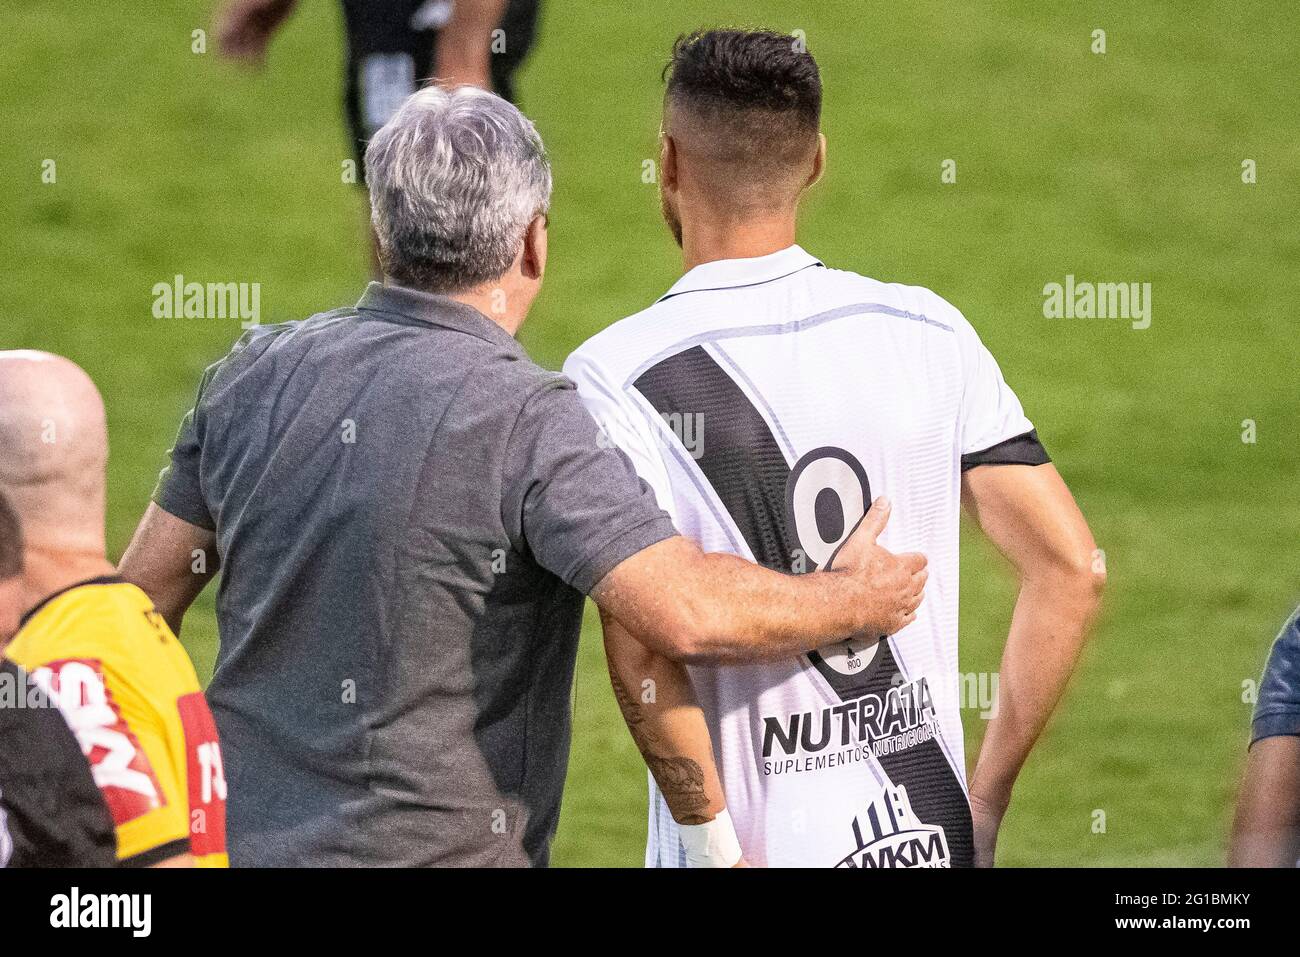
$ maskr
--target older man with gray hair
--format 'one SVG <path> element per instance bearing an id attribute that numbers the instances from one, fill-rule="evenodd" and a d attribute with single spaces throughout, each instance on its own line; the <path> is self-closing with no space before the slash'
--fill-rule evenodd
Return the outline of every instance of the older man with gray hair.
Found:
<path id="1" fill-rule="evenodd" d="M 679 535 L 621 454 L 604 441 L 567 380 L 532 363 L 514 338 L 540 288 L 546 263 L 550 172 L 537 131 L 512 105 L 479 89 L 430 90 L 414 94 L 368 146 L 368 180 L 386 282 L 369 286 L 357 306 L 251 331 L 206 374 L 120 572 L 148 592 L 173 628 L 219 565 L 219 655 L 208 695 L 227 757 L 229 854 L 233 865 L 544 865 L 557 823 L 570 736 L 569 700 L 585 593 L 656 651 L 681 660 L 742 660 L 788 656 L 861 632 L 892 633 L 912 618 L 925 579 L 920 556 L 894 556 L 874 543 L 879 517 L 846 542 L 837 573 L 785 576 L 727 555 L 707 555 Z"/>

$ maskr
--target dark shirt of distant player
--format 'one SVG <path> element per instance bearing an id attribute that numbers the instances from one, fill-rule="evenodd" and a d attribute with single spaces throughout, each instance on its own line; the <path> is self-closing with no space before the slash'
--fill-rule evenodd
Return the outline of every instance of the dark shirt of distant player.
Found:
<path id="1" fill-rule="evenodd" d="M 1259 697 L 1252 724 L 1252 743 L 1266 737 L 1282 735 L 1300 735 L 1300 607 L 1283 627 L 1273 646 L 1261 684 Z"/>

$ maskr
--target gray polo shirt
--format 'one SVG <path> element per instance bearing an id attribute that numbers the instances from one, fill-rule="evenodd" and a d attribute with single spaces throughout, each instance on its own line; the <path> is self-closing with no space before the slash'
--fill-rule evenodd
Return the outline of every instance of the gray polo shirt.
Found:
<path id="1" fill-rule="evenodd" d="M 607 447 L 567 379 L 539 368 L 504 330 L 473 309 L 446 298 L 372 283 L 357 306 L 252 331 L 206 373 L 154 495 L 158 506 L 192 524 L 215 530 L 223 572 L 216 602 L 221 646 L 208 696 L 221 735 L 228 786 L 228 837 L 232 865 L 545 865 L 557 822 L 570 740 L 569 702 L 585 592 L 624 559 L 676 532 L 621 453 Z"/>

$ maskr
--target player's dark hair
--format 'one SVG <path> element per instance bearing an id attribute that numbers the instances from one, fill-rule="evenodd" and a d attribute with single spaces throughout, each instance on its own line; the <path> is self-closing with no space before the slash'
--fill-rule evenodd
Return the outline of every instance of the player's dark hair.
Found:
<path id="1" fill-rule="evenodd" d="M 19 575 L 23 567 L 23 543 L 20 523 L 17 515 L 2 492 L 0 492 L 0 581 Z"/>
<path id="2" fill-rule="evenodd" d="M 768 31 L 719 29 L 678 36 L 664 71 L 669 101 L 703 112 L 761 113 L 783 124 L 816 133 L 820 122 L 822 87 L 817 63 L 800 38 Z"/>
<path id="3" fill-rule="evenodd" d="M 665 128 L 676 140 L 680 153 L 684 144 L 699 163 L 715 198 L 728 200 L 737 210 L 755 210 L 781 206 L 800 193 L 806 182 L 807 165 L 817 147 L 823 89 L 816 62 L 799 38 L 767 31 L 713 30 L 678 37 L 666 68 Z"/>

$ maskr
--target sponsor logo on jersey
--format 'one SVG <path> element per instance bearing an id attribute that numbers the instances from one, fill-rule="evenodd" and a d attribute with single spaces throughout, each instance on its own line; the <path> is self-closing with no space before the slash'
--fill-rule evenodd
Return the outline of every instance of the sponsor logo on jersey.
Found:
<path id="1" fill-rule="evenodd" d="M 763 773 L 767 775 L 819 770 L 899 752 L 936 737 L 937 723 L 936 709 L 926 677 L 891 687 L 885 695 L 871 693 L 819 710 L 763 718 Z"/>
<path id="2" fill-rule="evenodd" d="M 57 703 L 90 763 L 94 780 L 104 797 L 115 823 L 121 825 L 165 805 L 166 798 L 148 757 L 107 687 L 101 661 L 88 659 L 55 660 L 32 672 L 33 680 Z"/>
<path id="3" fill-rule="evenodd" d="M 851 828 L 857 846 L 835 866 L 842 868 L 874 868 L 951 867 L 951 862 L 945 833 L 942 827 L 928 825 L 918 820 L 912 810 L 905 786 L 887 786 L 881 797 L 869 804 L 865 815 L 854 818 Z"/>

